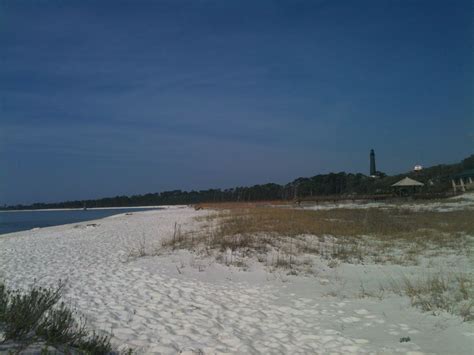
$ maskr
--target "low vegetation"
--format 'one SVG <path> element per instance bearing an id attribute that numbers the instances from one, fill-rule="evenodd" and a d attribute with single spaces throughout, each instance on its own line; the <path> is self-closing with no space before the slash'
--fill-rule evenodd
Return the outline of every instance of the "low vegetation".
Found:
<path id="1" fill-rule="evenodd" d="M 18 352 L 32 344 L 40 343 L 45 345 L 45 348 L 52 346 L 66 353 L 85 354 L 110 354 L 112 349 L 109 336 L 91 332 L 86 328 L 84 319 L 80 317 L 60 300 L 64 284 L 60 283 L 56 288 L 46 288 L 35 286 L 26 291 L 8 289 L 4 284 L 0 282 L 0 344 L 11 344 L 12 353 Z"/>
<path id="2" fill-rule="evenodd" d="M 360 209 L 306 210 L 270 207 L 257 207 L 252 208 L 225 209 L 205 217 L 199 217 L 205 226 L 201 231 L 183 233 L 175 230 L 174 236 L 162 244 L 166 247 L 177 248 L 231 251 L 246 255 L 254 253 L 258 254 L 276 251 L 288 256 L 306 254 L 315 254 L 327 259 L 334 259 L 350 263 L 366 262 L 408 264 L 416 264 L 418 256 L 424 253 L 439 253 L 444 250 L 459 253 L 470 253 L 472 240 L 468 235 L 474 235 L 474 211 L 435 212 L 431 211 L 418 212 L 401 209 Z"/>
<path id="3" fill-rule="evenodd" d="M 392 209 L 386 210 L 378 208 L 360 209 L 343 209 L 321 210 L 317 211 L 279 208 L 255 208 L 253 209 L 233 210 L 220 213 L 213 217 L 222 219 L 219 228 L 219 235 L 229 235 L 262 233 L 294 236 L 307 234 L 316 235 L 331 235 L 335 237 L 374 236 L 384 239 L 405 239 L 413 240 L 413 238 L 445 243 L 444 238 L 440 237 L 443 233 L 474 233 L 474 213 L 470 211 L 438 212 L 417 212 L 401 209 Z M 424 232 L 420 235 L 419 231 L 428 231 L 433 233 Z"/>
<path id="4" fill-rule="evenodd" d="M 424 278 L 414 279 L 403 277 L 401 281 L 391 281 L 388 287 L 389 290 L 399 295 L 405 295 L 409 297 L 413 306 L 418 307 L 422 310 L 427 312 L 431 312 L 435 314 L 440 311 L 444 311 L 461 316 L 465 322 L 474 320 L 474 315 L 473 311 L 474 303 L 474 283 L 472 277 L 462 273 L 456 274 L 449 273 L 445 274 L 438 273 Z"/>

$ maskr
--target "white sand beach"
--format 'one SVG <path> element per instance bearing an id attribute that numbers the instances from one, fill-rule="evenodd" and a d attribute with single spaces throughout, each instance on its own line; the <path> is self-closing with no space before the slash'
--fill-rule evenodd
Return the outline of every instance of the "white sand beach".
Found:
<path id="1" fill-rule="evenodd" d="M 144 245 L 159 250 L 162 241 L 172 236 L 176 223 L 185 231 L 200 227 L 195 217 L 207 215 L 209 211 L 177 206 L 159 210 L 123 214 L 99 220 L 9 234 L 0 237 L 0 277 L 11 288 L 27 288 L 34 284 L 49 286 L 57 284 L 59 280 L 66 280 L 64 300 L 87 318 L 90 327 L 112 333 L 112 343 L 120 348 L 131 347 L 139 354 L 258 354 L 339 354 L 358 353 L 381 354 L 471 354 L 474 347 L 474 330 L 472 322 L 465 322 L 458 316 L 442 312 L 435 315 L 412 307 L 407 297 L 387 293 L 382 298 L 361 296 L 361 288 L 376 289 L 380 282 L 399 275 L 422 275 L 430 270 L 457 271 L 472 273 L 472 261 L 460 256 L 451 255 L 413 266 L 366 264 L 342 264 L 331 268 L 322 260 L 313 265 L 313 275 L 290 275 L 283 271 L 270 271 L 256 261 L 245 269 L 221 264 L 210 258 L 199 257 L 188 251 L 164 251 L 158 255 L 130 258 L 130 251 Z M 410 341 L 400 342 L 401 337 L 409 337 Z"/>

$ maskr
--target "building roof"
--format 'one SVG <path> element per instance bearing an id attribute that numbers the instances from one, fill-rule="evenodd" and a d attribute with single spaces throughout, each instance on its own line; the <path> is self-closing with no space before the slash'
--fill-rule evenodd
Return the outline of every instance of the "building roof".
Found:
<path id="1" fill-rule="evenodd" d="M 418 186 L 424 186 L 424 184 L 408 177 L 405 177 L 405 178 L 390 186 L 397 187 L 401 187 Z"/>

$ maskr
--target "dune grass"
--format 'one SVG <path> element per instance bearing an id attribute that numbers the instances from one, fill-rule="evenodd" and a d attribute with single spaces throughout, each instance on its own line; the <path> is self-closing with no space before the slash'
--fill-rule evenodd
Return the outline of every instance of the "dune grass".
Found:
<path id="1" fill-rule="evenodd" d="M 379 263 L 388 262 L 402 264 L 416 264 L 418 256 L 425 252 L 439 253 L 444 250 L 459 253 L 469 253 L 472 249 L 472 239 L 467 235 L 474 235 L 474 211 L 435 212 L 415 211 L 400 209 L 338 209 L 317 211 L 283 208 L 255 206 L 251 208 L 234 208 L 217 211 L 207 216 L 198 217 L 205 226 L 201 230 L 187 233 L 175 232 L 172 238 L 162 243 L 166 247 L 191 249 L 195 250 L 204 245 L 208 249 L 263 253 L 273 248 L 291 255 L 306 253 L 319 255 L 326 259 L 335 259 L 347 262 L 356 262 L 369 261 Z"/>
<path id="2" fill-rule="evenodd" d="M 445 311 L 459 316 L 465 321 L 474 321 L 474 315 L 473 311 L 474 305 L 474 284 L 472 276 L 462 273 L 438 273 L 415 279 L 411 279 L 407 277 L 403 277 L 400 281 L 391 280 L 388 289 L 393 292 L 401 296 L 405 295 L 410 298 L 412 306 L 417 307 L 426 312 L 430 312 L 435 313 L 439 311 Z"/>
<path id="3" fill-rule="evenodd" d="M 0 329 L 3 339 L 0 339 L 0 344 L 11 343 L 16 352 L 33 343 L 42 343 L 63 349 L 67 353 L 73 351 L 80 354 L 109 354 L 112 350 L 109 336 L 91 332 L 86 328 L 84 319 L 80 317 L 60 300 L 64 284 L 60 283 L 56 288 L 46 288 L 34 286 L 27 291 L 8 289 L 4 284 L 0 282 Z"/>
<path id="4" fill-rule="evenodd" d="M 224 235 L 250 234 L 261 233 L 295 236 L 304 234 L 319 235 L 331 235 L 335 237 L 346 237 L 367 235 L 385 239 L 411 239 L 415 238 L 444 243 L 443 233 L 474 233 L 474 211 L 434 212 L 417 212 L 401 209 L 392 209 L 386 210 L 373 208 L 367 209 L 339 209 L 315 211 L 279 208 L 254 208 L 252 209 L 244 209 L 230 210 L 216 214 L 215 217 L 221 219 L 219 234 Z"/>

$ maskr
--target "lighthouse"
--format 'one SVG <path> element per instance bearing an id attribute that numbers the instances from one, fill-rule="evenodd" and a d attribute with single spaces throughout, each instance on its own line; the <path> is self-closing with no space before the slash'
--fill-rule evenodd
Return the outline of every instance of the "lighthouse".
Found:
<path id="1" fill-rule="evenodd" d="M 371 149 L 370 154 L 370 176 L 375 177 L 376 175 L 375 155 L 374 149 Z"/>

